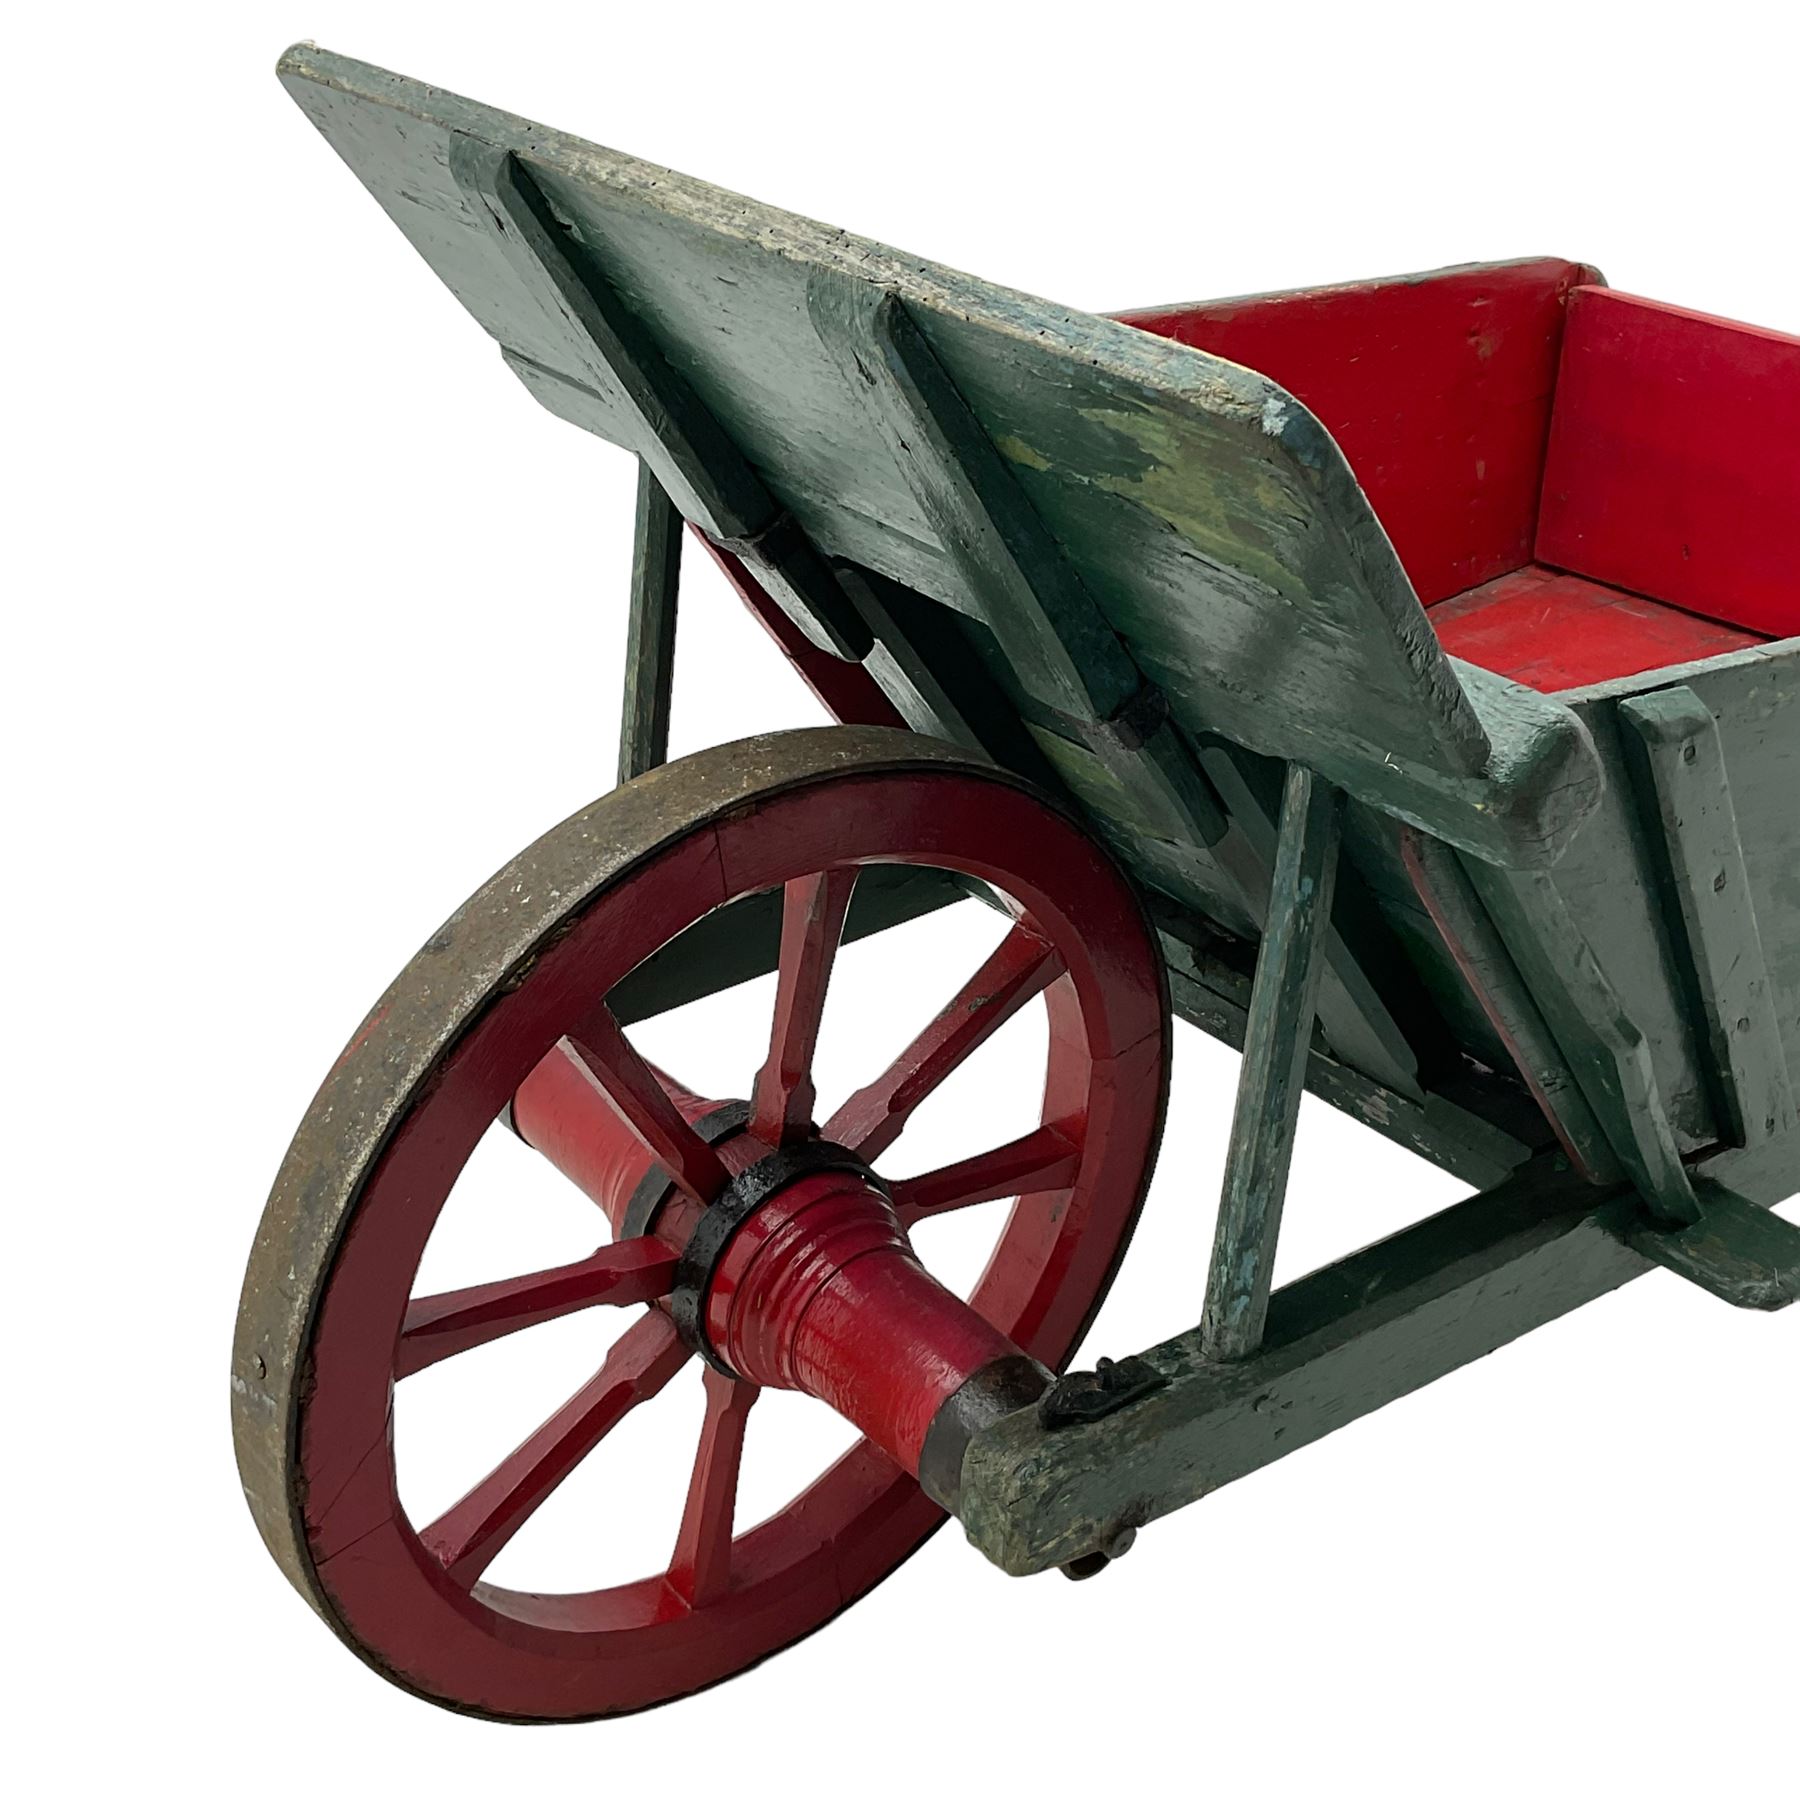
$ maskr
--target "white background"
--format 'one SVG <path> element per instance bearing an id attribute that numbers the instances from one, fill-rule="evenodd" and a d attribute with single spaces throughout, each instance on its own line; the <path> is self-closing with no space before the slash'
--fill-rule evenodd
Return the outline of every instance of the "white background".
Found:
<path id="1" fill-rule="evenodd" d="M 1099 310 L 1542 252 L 1595 260 L 1621 288 L 1796 330 L 1792 42 L 1780 8 L 1016 6 L 410 6 L 289 0 L 281 5 L 40 8 L 9 28 L 7 749 L 10 1159 L 6 1301 L 9 1767 L 28 1794 L 162 1787 L 198 1794 L 956 1791 L 1450 1794 L 1792 1792 L 1796 1320 L 1744 1317 L 1657 1275 L 1147 1531 L 1104 1580 L 1008 1582 L 947 1531 L 879 1592 L 795 1652 L 678 1710 L 531 1734 L 438 1712 L 382 1684 L 330 1638 L 268 1563 L 237 1493 L 226 1420 L 226 1353 L 243 1261 L 274 1165 L 317 1081 L 370 1001 L 440 919 L 516 849 L 611 782 L 632 490 L 630 461 L 531 405 L 482 336 L 276 87 L 274 57 L 301 35 L 1028 290 Z M 1139 1244 L 1084 1354 L 1123 1353 L 1192 1322 L 1220 1166 L 1234 1060 L 1182 1029 L 1171 1127 Z M 1350 1248 L 1455 1196 L 1456 1185 L 1309 1099 L 1297 1151 L 1285 1274 Z M 677 751 L 818 714 L 711 572 L 690 564 L 674 732 Z M 466 1233 L 441 1254 L 478 1262 L 501 1204 L 548 1248 L 593 1232 L 513 1145 L 478 1159 Z M 649 1438 L 536 1552 L 596 1556 L 673 1527 Z M 921 981 L 853 956 L 829 1048 L 854 1073 L 917 1022 Z M 573 1383 L 548 1354 L 507 1364 L 477 1397 L 519 1405 L 502 1439 Z M 931 1127 L 944 1141 L 1023 1094 L 1024 1061 L 997 1057 Z M 693 1084 L 732 1092 L 717 1037 L 668 1021 L 654 1044 Z M 920 964 L 959 980 L 983 927 L 939 922 Z M 452 1481 L 457 1444 L 417 1479 Z"/>

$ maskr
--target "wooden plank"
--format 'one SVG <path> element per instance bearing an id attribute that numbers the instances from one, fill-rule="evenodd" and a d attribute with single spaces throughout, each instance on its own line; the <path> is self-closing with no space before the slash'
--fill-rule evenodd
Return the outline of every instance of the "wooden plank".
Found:
<path id="1" fill-rule="evenodd" d="M 1589 1181 L 1617 1183 L 1623 1171 L 1564 1055 L 1454 851 L 1416 832 L 1403 833 L 1403 857 L 1430 917 L 1519 1074 L 1535 1098 L 1577 1170 Z"/>
<path id="2" fill-rule="evenodd" d="M 589 383 L 605 385 L 617 393 L 636 427 L 635 447 L 685 514 L 746 563 L 813 644 L 854 662 L 868 651 L 870 637 L 829 570 L 790 515 L 776 502 L 740 450 L 599 271 L 576 266 L 569 233 L 516 155 L 464 133 L 451 132 L 447 156 L 449 175 L 470 200 L 476 220 L 488 229 L 519 282 L 559 327 L 566 353 Z"/>
<path id="3" fill-rule="evenodd" d="M 1336 879 L 1337 903 L 1321 941 L 1317 1007 L 1320 1024 L 1339 1059 L 1362 1071 L 1390 1091 L 1416 1100 L 1420 1095 L 1417 1054 L 1388 1005 L 1397 983 L 1410 979 L 1411 970 L 1395 968 L 1395 959 L 1381 954 L 1379 926 L 1357 930 L 1345 888 L 1356 880 L 1353 870 L 1347 884 L 1340 869 Z M 1272 892 L 1278 851 L 1280 803 L 1273 791 L 1266 796 L 1248 776 L 1239 755 L 1216 741 L 1200 747 L 1200 761 L 1230 820 L 1231 830 L 1213 849 L 1213 856 L 1237 884 L 1260 927 Z"/>
<path id="4" fill-rule="evenodd" d="M 1372 1130 L 1475 1188 L 1495 1185 L 1535 1153 L 1555 1145 L 1550 1129 L 1521 1089 L 1514 1095 L 1490 1073 L 1429 1090 L 1417 1101 L 1390 1092 L 1344 1064 L 1315 1041 L 1303 1072 L 1307 1091 Z M 1251 975 L 1239 976 L 1166 931 L 1162 939 L 1169 966 L 1172 1004 L 1178 1017 L 1241 1052 L 1246 1038 Z"/>
<path id="5" fill-rule="evenodd" d="M 1686 945 L 1678 920 L 1664 903 L 1656 848 L 1640 821 L 1626 740 L 1631 735 L 1609 699 L 1573 703 L 1591 738 L 1607 784 L 1603 801 L 1552 870 L 1500 876 L 1465 857 L 1463 861 L 1537 1004 L 1575 1070 L 1595 1056 L 1605 1057 L 1566 969 L 1575 944 L 1584 943 L 1599 967 L 1611 997 L 1604 1010 L 1616 1008 L 1629 1017 L 1648 1054 L 1655 1086 L 1678 1153 L 1685 1156 L 1721 1138 L 1704 1050 L 1682 990 Z M 1607 1100 L 1583 1078 L 1583 1087 L 1611 1142 L 1638 1129 L 1629 1119 L 1607 1115 L 1618 1094 Z M 1557 906 L 1539 904 L 1539 873 L 1547 873 Z"/>
<path id="6" fill-rule="evenodd" d="M 1686 1224 L 1700 1215 L 1658 1078 L 1654 1048 L 1637 1019 L 1622 1002 L 1601 956 L 1551 874 L 1539 871 L 1507 876 L 1473 863 L 1465 867 L 1515 960 L 1612 1148 L 1644 1203 L 1661 1219 Z"/>
<path id="7" fill-rule="evenodd" d="M 1640 1253 L 1728 1304 L 1757 1311 L 1778 1311 L 1800 1300 L 1800 1227 L 1739 1195 L 1701 1185 L 1702 1218 L 1680 1230 L 1658 1229 L 1653 1222 L 1638 1217 L 1623 1224 L 1624 1240 Z M 1790 1137 L 1790 1154 L 1800 1153 Z"/>
<path id="8" fill-rule="evenodd" d="M 1536 555 L 1542 561 L 1773 637 L 1800 633 L 1800 584 L 1795 577 L 1795 520 L 1800 517 L 1800 338 L 1597 288 L 1577 288 L 1571 297 L 1546 469 Z"/>
<path id="9" fill-rule="evenodd" d="M 1339 845 L 1339 795 L 1298 764 L 1287 772 L 1267 922 L 1258 959 L 1206 1293 L 1201 1337 L 1208 1357 L 1233 1362 L 1255 1355 L 1262 1339 L 1304 1074 L 1315 1016 L 1323 939 L 1328 932 Z"/>
<path id="10" fill-rule="evenodd" d="M 1030 686 L 1053 693 L 1061 709 L 1081 721 L 1107 720 L 1136 695 L 1142 681 L 1082 582 L 1020 491 L 1009 469 L 944 372 L 895 291 L 833 271 L 817 271 L 808 283 L 807 300 L 812 322 L 931 525 L 973 591 L 995 597 L 983 614 L 1005 621 L 999 638 L 1013 665 L 1037 676 Z"/>
<path id="11" fill-rule="evenodd" d="M 1144 682 L 1084 583 L 1023 493 L 1006 462 L 966 405 L 893 290 L 823 270 L 808 282 L 808 307 L 814 325 L 971 591 L 990 600 L 982 615 L 998 624 L 999 645 L 1028 692 L 1055 696 L 1044 723 L 1083 741 L 1160 821 L 1157 835 L 1176 841 L 1216 842 L 1226 830 L 1223 816 L 1192 760 L 1167 730 L 1167 706 Z"/>
<path id="12" fill-rule="evenodd" d="M 305 45 L 280 65 L 288 89 L 541 396 L 564 416 L 640 448 L 629 397 L 570 342 L 448 171 L 454 139 L 475 138 L 526 166 L 562 244 L 612 292 L 822 555 L 856 562 L 977 617 L 1005 601 L 969 593 L 966 577 L 809 321 L 807 287 L 822 270 L 895 292 L 952 384 L 1141 672 L 1167 696 L 1174 725 L 1189 734 L 1212 729 L 1278 759 L 1303 761 L 1337 785 L 1481 855 L 1512 864 L 1549 862 L 1599 795 L 1588 747 L 1564 710 L 1450 666 L 1340 451 L 1309 413 L 1269 379 L 1128 327 L 1033 300 Z M 1014 629 L 1005 618 L 983 617 L 1000 637 Z"/>
<path id="13" fill-rule="evenodd" d="M 619 781 L 624 782 L 667 760 L 673 677 L 682 527 L 682 518 L 647 463 L 639 465 L 619 757 Z"/>
<path id="14" fill-rule="evenodd" d="M 1759 641 L 1758 635 L 1578 576 L 1532 564 L 1433 607 L 1430 616 L 1442 644 L 1452 654 L 1547 694 L 1731 652 Z"/>
<path id="15" fill-rule="evenodd" d="M 1008 1573 L 1025 1574 L 1057 1566 L 1103 1545 L 1123 1526 L 1137 1526 L 1185 1505 L 1625 1284 L 1655 1266 L 1622 1239 L 1636 1200 L 1599 1196 L 1554 1157 L 1542 1157 L 1503 1184 L 1277 1291 L 1271 1302 L 1262 1355 L 1243 1363 L 1211 1359 L 1198 1329 L 1141 1354 L 1167 1384 L 1106 1418 L 1046 1431 L 1028 1409 L 977 1432 L 965 1456 L 959 1515 L 972 1542 Z"/>
<path id="16" fill-rule="evenodd" d="M 1618 708 L 1641 750 L 1635 766 L 1645 810 L 1667 858 L 1669 883 L 1686 938 L 1692 998 L 1702 1019 L 1722 1123 L 1731 1142 L 1746 1144 L 1774 1135 L 1795 1117 L 1795 1099 L 1717 725 L 1709 708 L 1688 687 L 1675 687 L 1626 700 Z"/>
<path id="17" fill-rule="evenodd" d="M 1340 445 L 1425 606 L 1521 566 L 1531 557 L 1567 295 L 1578 283 L 1599 281 L 1596 270 L 1560 259 L 1543 258 L 1438 270 L 1427 274 L 1121 313 L 1122 321 L 1257 370 L 1282 384 L 1312 411 Z"/>
<path id="18" fill-rule="evenodd" d="M 1680 678 L 1710 710 L 1718 729 L 1745 866 L 1790 1076 L 1800 1081 L 1800 802 L 1800 641 L 1800 637 L 1715 664 L 1680 672 Z"/>

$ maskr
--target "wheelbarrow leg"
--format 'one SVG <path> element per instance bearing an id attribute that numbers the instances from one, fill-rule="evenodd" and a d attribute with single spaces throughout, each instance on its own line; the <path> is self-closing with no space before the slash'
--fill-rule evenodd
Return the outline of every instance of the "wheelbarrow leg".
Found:
<path id="1" fill-rule="evenodd" d="M 640 460 L 618 773 L 621 784 L 664 762 L 667 758 L 683 519 L 647 463 Z"/>
<path id="2" fill-rule="evenodd" d="M 1270 1296 L 1272 1271 L 1322 968 L 1321 945 L 1329 928 L 1339 844 L 1339 795 L 1306 768 L 1293 763 L 1286 776 L 1266 927 L 1258 956 L 1202 1323 L 1205 1352 L 1216 1361 L 1240 1361 L 1254 1355 L 1261 1345 Z"/>

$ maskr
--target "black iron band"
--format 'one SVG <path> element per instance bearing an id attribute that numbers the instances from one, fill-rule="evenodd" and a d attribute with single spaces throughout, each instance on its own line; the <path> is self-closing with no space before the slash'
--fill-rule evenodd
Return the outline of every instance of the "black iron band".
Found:
<path id="1" fill-rule="evenodd" d="M 702 1324 L 705 1297 L 719 1262 L 736 1231 L 771 1195 L 803 1176 L 827 1172 L 849 1172 L 884 1196 L 890 1193 L 885 1183 L 864 1160 L 843 1146 L 817 1139 L 771 1152 L 738 1174 L 718 1195 L 701 1216 L 681 1256 L 670 1298 L 670 1315 L 688 1344 L 714 1369 L 735 1379 L 736 1374 L 708 1343 Z"/>
<path id="2" fill-rule="evenodd" d="M 653 1163 L 633 1192 L 623 1216 L 620 1237 L 626 1238 L 649 1235 L 657 1212 L 675 1190 L 674 1182 L 660 1165 Z M 693 1122 L 692 1129 L 711 1146 L 745 1128 L 750 1114 L 749 1102 L 733 1101 L 722 1105 Z"/>
<path id="3" fill-rule="evenodd" d="M 959 1507 L 963 1458 L 973 1436 L 1005 1415 L 1036 1405 L 1055 1380 L 1050 1370 L 1029 1356 L 1021 1353 L 1000 1358 L 976 1370 L 939 1408 L 926 1433 L 920 1452 L 918 1478 L 927 1495 L 953 1514 Z"/>

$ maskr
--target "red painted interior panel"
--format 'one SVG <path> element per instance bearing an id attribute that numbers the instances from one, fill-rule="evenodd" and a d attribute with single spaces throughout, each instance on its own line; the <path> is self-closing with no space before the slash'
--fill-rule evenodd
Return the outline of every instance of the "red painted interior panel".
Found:
<path id="1" fill-rule="evenodd" d="M 1800 634 L 1800 338 L 1586 286 L 1571 296 L 1536 546 L 1538 559 L 1755 631 L 1776 636 Z"/>
<path id="2" fill-rule="evenodd" d="M 1530 565 L 1435 606 L 1429 616 L 1447 652 L 1538 690 L 1551 693 L 1721 654 L 1763 641 L 1761 636 L 1558 570 Z"/>
<path id="3" fill-rule="evenodd" d="M 1123 321 L 1258 370 L 1284 385 L 1311 409 L 1338 440 L 1421 598 L 1428 605 L 1517 568 L 1531 558 L 1567 293 L 1600 277 L 1590 267 L 1544 258 L 1355 285 L 1121 314 Z"/>

